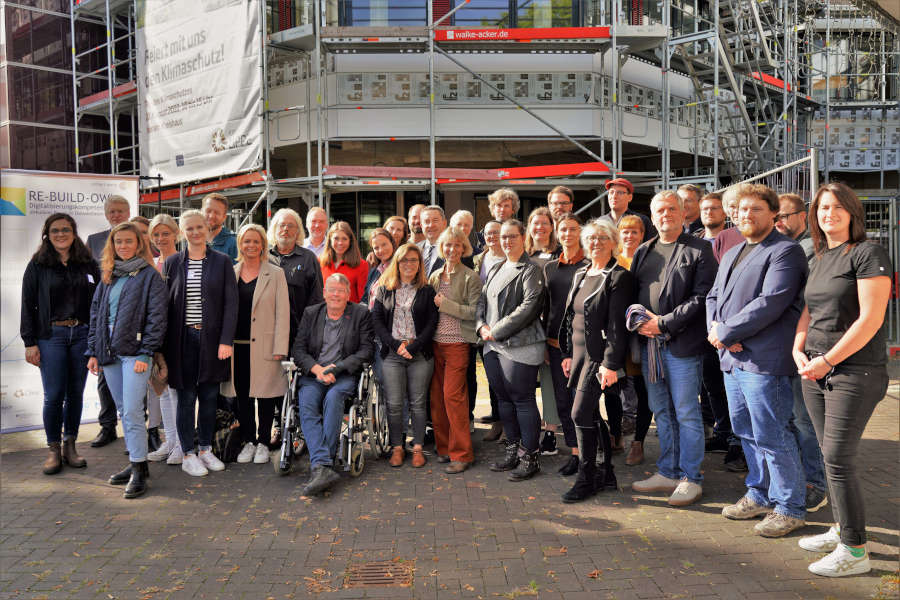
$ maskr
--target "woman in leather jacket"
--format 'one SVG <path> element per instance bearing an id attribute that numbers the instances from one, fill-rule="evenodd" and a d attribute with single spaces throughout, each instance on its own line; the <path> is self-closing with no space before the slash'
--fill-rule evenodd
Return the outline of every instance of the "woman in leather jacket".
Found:
<path id="1" fill-rule="evenodd" d="M 628 333 L 625 326 L 626 308 L 633 302 L 634 288 L 633 275 L 617 263 L 619 237 L 617 228 L 608 220 L 596 219 L 583 227 L 581 240 L 591 264 L 576 273 L 569 294 L 560 332 L 560 349 L 563 357 L 562 370 L 569 379 L 569 386 L 577 388 L 571 415 L 575 424 L 580 461 L 575 485 L 561 497 L 564 502 L 571 503 L 584 500 L 605 488 L 617 488 L 617 483 L 611 462 L 612 448 L 608 427 L 600 415 L 599 402 L 602 393 L 618 393 L 618 379 L 624 377 L 625 356 L 628 348 Z M 596 465 L 598 442 L 603 444 L 604 463 L 599 472 Z"/>
<path id="2" fill-rule="evenodd" d="M 522 222 L 510 219 L 504 223 L 501 230 L 501 246 L 506 256 L 506 260 L 494 266 L 489 273 L 476 309 L 476 331 L 485 344 L 483 357 L 488 380 L 498 394 L 500 413 L 507 439 L 504 459 L 489 466 L 494 471 L 512 471 L 508 479 L 514 481 L 529 479 L 539 471 L 540 416 L 535 399 L 535 384 L 538 370 L 544 359 L 546 335 L 540 321 L 546 294 L 542 269 L 530 260 L 524 250 L 525 230 Z"/>

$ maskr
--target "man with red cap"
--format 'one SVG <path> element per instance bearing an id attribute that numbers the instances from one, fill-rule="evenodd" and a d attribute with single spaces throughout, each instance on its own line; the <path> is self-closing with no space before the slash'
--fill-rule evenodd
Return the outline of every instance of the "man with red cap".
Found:
<path id="1" fill-rule="evenodd" d="M 607 181 L 605 185 L 607 192 L 607 199 L 610 210 L 610 212 L 601 217 L 609 220 L 617 226 L 622 217 L 626 215 L 634 215 L 640 218 L 644 225 L 644 236 L 643 241 L 647 241 L 658 234 L 647 216 L 633 211 L 628 208 L 633 196 L 633 186 L 630 181 L 624 178 L 616 178 Z"/>

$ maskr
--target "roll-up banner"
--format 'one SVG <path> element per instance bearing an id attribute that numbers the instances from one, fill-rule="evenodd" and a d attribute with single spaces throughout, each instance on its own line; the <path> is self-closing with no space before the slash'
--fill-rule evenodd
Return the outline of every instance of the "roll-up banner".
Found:
<path id="1" fill-rule="evenodd" d="M 260 107 L 261 88 L 259 0 L 137 0 L 137 29 L 136 33 L 141 173 L 147 175 L 161 174 L 166 185 L 233 174 L 258 168 L 260 162 L 262 137 Z"/>
<path id="2" fill-rule="evenodd" d="M 24 360 L 25 350 L 19 333 L 20 325 L 22 282 L 26 266 L 40 244 L 43 224 L 50 215 L 60 212 L 70 214 L 76 221 L 79 236 L 84 243 L 90 234 L 110 229 L 104 214 L 104 203 L 111 194 L 120 195 L 130 202 L 132 216 L 137 214 L 139 187 L 138 177 L 0 169 L 0 301 L 2 305 L 0 316 L 0 433 L 38 428 L 42 427 L 43 389 L 40 370 Z M 99 411 L 99 400 L 96 389 L 96 377 L 89 375 L 86 383 L 82 416 L 82 422 L 96 422 Z"/>

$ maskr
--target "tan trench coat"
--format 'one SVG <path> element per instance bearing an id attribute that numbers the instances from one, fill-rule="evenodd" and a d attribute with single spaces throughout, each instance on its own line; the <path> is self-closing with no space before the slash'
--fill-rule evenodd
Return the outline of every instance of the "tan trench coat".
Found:
<path id="1" fill-rule="evenodd" d="M 279 397 L 283 395 L 287 385 L 279 360 L 274 360 L 273 355 L 287 356 L 289 352 L 290 316 L 290 302 L 288 288 L 284 272 L 279 266 L 262 261 L 252 301 L 250 347 L 250 397 L 259 398 Z M 232 357 L 231 373 L 233 378 L 221 385 L 221 393 L 225 396 L 232 397 L 236 395 L 233 383 L 234 366 Z M 240 280 L 243 263 L 237 263 L 234 268 L 236 279 Z"/>

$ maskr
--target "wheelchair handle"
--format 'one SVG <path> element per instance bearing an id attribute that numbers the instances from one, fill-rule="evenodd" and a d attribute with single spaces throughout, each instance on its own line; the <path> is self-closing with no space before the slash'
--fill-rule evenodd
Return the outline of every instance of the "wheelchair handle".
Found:
<path id="1" fill-rule="evenodd" d="M 294 362 L 292 358 L 287 360 L 282 360 L 281 365 L 283 370 L 289 372 L 293 372 L 297 370 L 298 366 Z"/>

